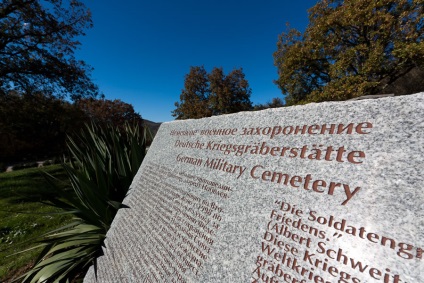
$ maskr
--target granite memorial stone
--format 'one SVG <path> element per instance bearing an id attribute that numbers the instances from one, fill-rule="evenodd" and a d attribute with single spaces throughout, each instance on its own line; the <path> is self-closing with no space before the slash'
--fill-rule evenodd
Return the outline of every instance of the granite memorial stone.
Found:
<path id="1" fill-rule="evenodd" d="M 124 202 L 129 207 L 118 212 L 105 241 L 104 255 L 98 259 L 97 278 L 93 267 L 86 276 L 84 282 L 206 282 L 295 283 L 424 282 L 423 250 L 424 246 L 424 93 L 407 96 L 344 102 L 331 102 L 234 114 L 195 120 L 175 121 L 162 124 Z"/>

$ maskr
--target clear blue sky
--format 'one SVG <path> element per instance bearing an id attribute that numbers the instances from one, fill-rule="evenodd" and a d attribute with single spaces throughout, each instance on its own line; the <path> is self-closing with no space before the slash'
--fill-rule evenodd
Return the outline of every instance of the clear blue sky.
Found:
<path id="1" fill-rule="evenodd" d="M 84 60 L 95 69 L 91 76 L 107 99 L 120 99 L 133 105 L 136 112 L 140 113 L 143 118 L 157 122 L 161 122 L 174 120 L 171 113 L 184 85 L 184 77 L 189 71 L 190 66 L 204 65 L 208 73 L 214 67 L 223 67 L 226 74 L 234 68 L 242 67 L 252 90 L 251 100 L 254 104 L 267 102 L 276 97 L 282 97 L 281 91 L 272 81 L 277 78 L 277 71 L 273 64 L 273 53 L 276 49 L 278 35 L 285 31 L 287 21 L 293 27 L 303 31 L 308 23 L 307 12 L 317 1 L 308 0 L 294 1 L 290 0 L 238 1 L 231 0 L 197 1 L 192 0 L 118 1 L 106 0 L 102 1 L 86 0 L 85 4 L 92 12 L 94 27 L 86 32 L 86 36 L 80 39 L 82 44 L 76 55 L 78 59 Z"/>

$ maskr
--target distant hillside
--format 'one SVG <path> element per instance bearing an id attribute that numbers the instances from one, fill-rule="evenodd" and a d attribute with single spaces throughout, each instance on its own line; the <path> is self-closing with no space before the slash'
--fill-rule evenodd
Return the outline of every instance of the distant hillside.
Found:
<path id="1" fill-rule="evenodd" d="M 158 123 L 145 119 L 143 119 L 144 125 L 148 127 L 151 131 L 153 135 L 154 136 L 155 136 L 161 124 L 162 123 Z"/>

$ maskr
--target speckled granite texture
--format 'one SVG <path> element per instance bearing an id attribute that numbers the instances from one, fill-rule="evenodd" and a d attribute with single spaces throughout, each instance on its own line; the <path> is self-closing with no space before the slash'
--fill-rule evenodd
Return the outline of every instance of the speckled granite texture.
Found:
<path id="1" fill-rule="evenodd" d="M 415 95 L 358 101 L 324 103 L 234 114 L 202 119 L 169 122 L 162 125 L 132 185 L 125 203 L 131 208 L 119 210 L 105 241 L 104 255 L 98 259 L 97 280 L 92 266 L 83 282 L 224 282 L 282 282 L 295 283 L 318 282 L 386 282 L 424 282 L 424 265 L 422 256 L 424 245 L 424 133 L 424 92 Z"/>

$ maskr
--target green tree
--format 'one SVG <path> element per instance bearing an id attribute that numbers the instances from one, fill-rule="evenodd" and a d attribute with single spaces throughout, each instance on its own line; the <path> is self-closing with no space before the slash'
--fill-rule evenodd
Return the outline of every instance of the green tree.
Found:
<path id="1" fill-rule="evenodd" d="M 180 102 L 175 103 L 176 109 L 172 111 L 172 115 L 178 119 L 193 119 L 205 117 L 209 117 L 213 115 L 219 115 L 251 110 L 252 106 L 250 99 L 251 90 L 242 69 L 235 69 L 225 76 L 223 69 L 216 67 L 208 74 L 203 66 L 199 67 L 190 67 L 190 72 L 185 77 L 185 81 L 184 88 L 180 96 Z"/>
<path id="2" fill-rule="evenodd" d="M 274 54 L 274 61 L 278 69 L 279 77 L 276 83 L 286 96 L 286 101 L 288 105 L 313 101 L 336 100 L 343 100 L 368 94 L 385 93 L 388 86 L 415 67 L 424 67 L 423 0 L 322 0 L 309 10 L 309 25 L 303 34 L 294 29 L 290 29 L 279 37 L 277 50 Z"/>
<path id="3" fill-rule="evenodd" d="M 74 52 L 80 44 L 77 39 L 84 34 L 84 29 L 92 27 L 91 14 L 81 2 L 76 0 L 67 1 L 53 0 L 6 0 L 0 2 L 0 92 L 6 93 L 10 90 L 14 89 L 24 93 L 42 93 L 60 96 L 69 96 L 73 99 L 97 94 L 97 88 L 92 82 L 89 75 L 91 68 L 83 61 L 78 61 L 74 56 Z"/>

